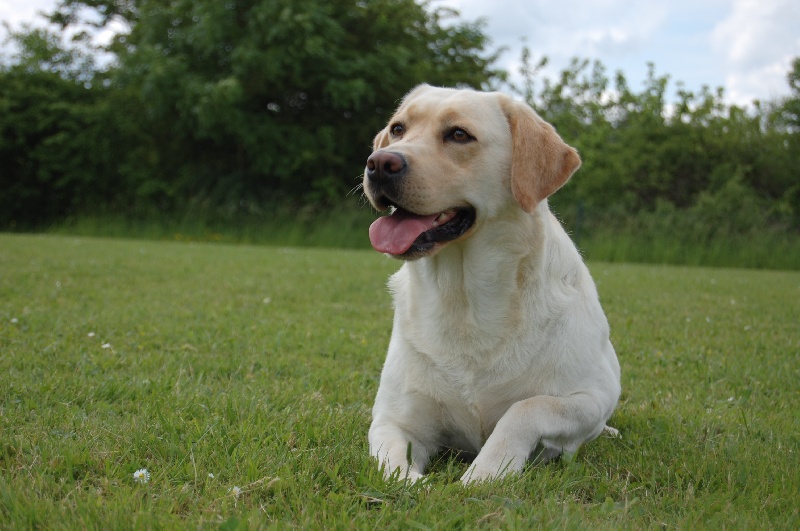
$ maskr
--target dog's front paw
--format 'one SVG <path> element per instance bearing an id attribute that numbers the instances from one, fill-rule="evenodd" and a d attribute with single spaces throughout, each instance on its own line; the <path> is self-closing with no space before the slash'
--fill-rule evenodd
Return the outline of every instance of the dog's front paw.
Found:
<path id="1" fill-rule="evenodd" d="M 500 462 L 492 462 L 492 460 L 482 460 L 479 456 L 462 476 L 461 481 L 464 486 L 474 483 L 495 480 L 521 470 L 524 464 L 524 459 L 518 463 L 516 459 L 499 461 Z"/>
<path id="2" fill-rule="evenodd" d="M 410 471 L 404 476 L 402 476 L 398 479 L 407 481 L 412 484 L 422 481 L 426 477 L 422 474 L 414 471 Z"/>
<path id="3" fill-rule="evenodd" d="M 482 469 L 478 469 L 474 466 L 470 466 L 468 470 L 461 476 L 460 480 L 463 485 L 466 486 L 472 483 L 476 483 L 491 480 L 495 478 L 489 470 Z"/>
<path id="4" fill-rule="evenodd" d="M 397 482 L 402 482 L 406 481 L 412 484 L 416 483 L 425 478 L 423 474 L 407 467 L 398 467 L 391 469 L 388 467 L 383 467 L 383 476 L 386 481 Z"/>

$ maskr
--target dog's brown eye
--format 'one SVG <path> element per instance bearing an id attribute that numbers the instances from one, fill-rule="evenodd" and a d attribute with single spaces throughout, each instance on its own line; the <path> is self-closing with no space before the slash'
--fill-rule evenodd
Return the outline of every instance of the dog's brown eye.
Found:
<path id="1" fill-rule="evenodd" d="M 454 141 L 460 143 L 465 143 L 474 140 L 472 136 L 464 130 L 460 128 L 455 128 L 450 130 L 446 136 L 446 139 Z"/>
<path id="2" fill-rule="evenodd" d="M 401 137 L 404 133 L 404 126 L 401 124 L 396 124 L 391 127 L 390 132 L 393 137 Z"/>

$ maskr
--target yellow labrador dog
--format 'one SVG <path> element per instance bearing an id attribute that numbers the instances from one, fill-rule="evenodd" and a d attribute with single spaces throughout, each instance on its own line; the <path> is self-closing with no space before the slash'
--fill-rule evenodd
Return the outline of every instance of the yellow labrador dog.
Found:
<path id="1" fill-rule="evenodd" d="M 547 197 L 560 188 L 580 165 L 579 156 L 529 107 L 503 94 L 420 86 L 406 96 L 387 127 L 378 134 L 364 174 L 364 192 L 374 207 L 392 212 L 374 222 L 369 232 L 374 249 L 406 261 L 389 282 L 395 309 L 392 335 L 375 402 L 369 436 L 370 453 L 379 460 L 385 475 L 418 480 L 432 455 L 445 446 L 478 455 L 461 479 L 465 483 L 496 478 L 521 470 L 532 454 L 543 460 L 574 451 L 603 432 L 617 433 L 606 426 L 620 395 L 620 369 L 594 283 L 575 246 L 548 208 Z"/>

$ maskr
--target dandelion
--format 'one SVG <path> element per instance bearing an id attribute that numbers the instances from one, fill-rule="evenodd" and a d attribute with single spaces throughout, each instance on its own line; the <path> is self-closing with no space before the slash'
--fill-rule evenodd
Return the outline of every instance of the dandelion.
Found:
<path id="1" fill-rule="evenodd" d="M 237 486 L 233 486 L 229 491 L 234 497 L 238 497 L 241 494 L 242 490 L 241 488 Z"/>
<path id="2" fill-rule="evenodd" d="M 146 469 L 142 468 L 134 472 L 133 477 L 135 482 L 139 483 L 144 484 L 148 483 L 150 479 L 150 472 Z"/>

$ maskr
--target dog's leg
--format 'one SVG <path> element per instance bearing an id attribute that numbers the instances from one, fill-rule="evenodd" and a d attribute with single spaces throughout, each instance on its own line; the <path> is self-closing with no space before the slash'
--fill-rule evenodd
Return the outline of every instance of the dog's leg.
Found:
<path id="1" fill-rule="evenodd" d="M 612 438 L 620 438 L 622 437 L 619 431 L 619 430 L 616 429 L 607 425 L 603 427 L 602 433 L 605 435 Z"/>
<path id="2" fill-rule="evenodd" d="M 464 484 L 502 477 L 510 473 L 520 471 L 535 448 L 540 442 L 550 449 L 556 449 L 568 454 L 576 452 L 582 443 L 597 436 L 605 426 L 597 400 L 583 393 L 566 397 L 536 396 L 513 404 L 498 422 L 496 426 L 473 463 L 461 479 Z"/>
<path id="3" fill-rule="evenodd" d="M 388 479 L 399 470 L 398 480 L 403 480 L 407 479 L 414 482 L 422 478 L 424 470 L 434 450 L 428 447 L 395 425 L 384 424 L 377 426 L 373 425 L 370 429 L 369 436 L 370 454 L 377 459 L 383 470 L 384 476 Z"/>

